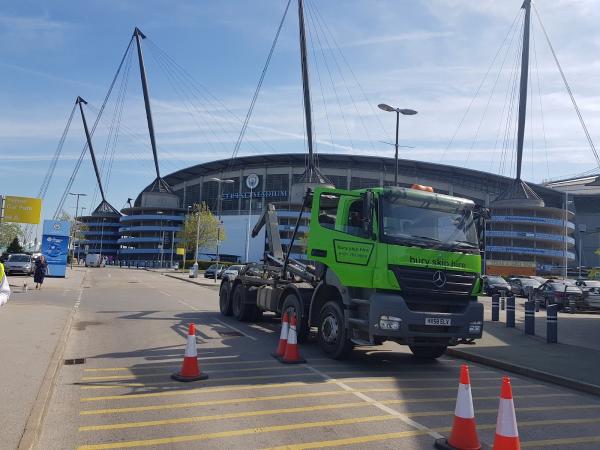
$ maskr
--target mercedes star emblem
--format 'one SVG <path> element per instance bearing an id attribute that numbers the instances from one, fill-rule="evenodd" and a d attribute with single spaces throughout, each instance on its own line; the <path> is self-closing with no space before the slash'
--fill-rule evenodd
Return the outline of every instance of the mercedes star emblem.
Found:
<path id="1" fill-rule="evenodd" d="M 436 271 L 433 275 L 433 281 L 434 285 L 438 288 L 442 288 L 446 283 L 446 276 L 444 272 L 440 271 Z"/>

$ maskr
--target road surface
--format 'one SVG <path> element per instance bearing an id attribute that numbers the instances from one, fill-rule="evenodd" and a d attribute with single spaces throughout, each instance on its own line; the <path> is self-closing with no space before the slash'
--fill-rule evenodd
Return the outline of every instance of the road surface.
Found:
<path id="1" fill-rule="evenodd" d="M 399 345 L 388 343 L 381 347 L 357 348 L 349 361 L 340 362 L 325 358 L 313 342 L 300 347 L 308 365 L 282 365 L 268 355 L 276 348 L 279 332 L 276 318 L 267 316 L 260 324 L 244 324 L 218 314 L 217 291 L 144 271 L 106 268 L 87 270 L 80 303 L 75 315 L 62 359 L 86 358 L 84 364 L 60 365 L 37 444 L 39 449 L 115 449 L 119 448 L 236 449 L 272 448 L 431 449 L 434 438 L 450 433 L 461 361 L 446 357 L 431 363 L 418 362 Z M 600 399 L 519 376 L 511 376 L 519 429 L 523 448 L 587 449 L 600 447 Z M 481 440 L 490 445 L 493 440 L 502 372 L 472 363 L 470 367 L 476 416 Z M 181 364 L 188 325 L 195 322 L 201 369 L 210 375 L 208 380 L 188 384 L 171 381 L 170 376 Z"/>

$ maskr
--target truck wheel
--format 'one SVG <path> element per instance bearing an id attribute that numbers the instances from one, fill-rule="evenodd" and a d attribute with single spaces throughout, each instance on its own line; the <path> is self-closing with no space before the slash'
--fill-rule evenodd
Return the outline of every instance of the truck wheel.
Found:
<path id="1" fill-rule="evenodd" d="M 221 314 L 225 316 L 231 316 L 233 312 L 232 311 L 232 301 L 231 296 L 230 287 L 228 282 L 225 281 L 221 283 L 219 294 L 219 305 Z"/>
<path id="2" fill-rule="evenodd" d="M 446 352 L 447 346 L 429 346 L 431 347 L 423 346 L 409 346 L 410 350 L 416 358 L 423 359 L 436 359 L 442 356 Z"/>
<path id="3" fill-rule="evenodd" d="M 252 317 L 253 310 L 252 305 L 246 304 L 246 288 L 242 284 L 238 284 L 235 288 L 233 292 L 232 299 L 232 312 L 235 318 L 240 321 L 250 321 Z"/>
<path id="4" fill-rule="evenodd" d="M 308 321 L 303 309 L 300 301 L 296 295 L 292 293 L 287 295 L 284 300 L 282 306 L 282 315 L 287 311 L 289 319 L 291 322 L 291 317 L 295 312 L 297 321 L 296 328 L 298 342 L 305 342 L 309 335 L 309 330 Z"/>
<path id="5" fill-rule="evenodd" d="M 346 357 L 352 349 L 353 345 L 348 336 L 348 331 L 345 327 L 344 314 L 339 304 L 334 301 L 328 301 L 322 308 L 319 315 L 318 332 L 318 341 L 321 348 L 327 355 L 334 359 L 342 359 Z"/>

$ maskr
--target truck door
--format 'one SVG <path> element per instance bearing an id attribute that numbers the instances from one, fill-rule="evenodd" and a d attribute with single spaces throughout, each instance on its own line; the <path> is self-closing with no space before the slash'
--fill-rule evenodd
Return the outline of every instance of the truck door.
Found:
<path id="1" fill-rule="evenodd" d="M 363 225 L 362 208 L 363 201 L 361 196 L 341 191 L 327 191 L 318 193 L 317 205 L 313 204 L 308 251 L 309 258 L 322 263 L 335 272 L 342 284 L 346 286 L 372 288 L 373 268 L 375 264 L 376 250 L 375 242 L 365 233 Z"/>

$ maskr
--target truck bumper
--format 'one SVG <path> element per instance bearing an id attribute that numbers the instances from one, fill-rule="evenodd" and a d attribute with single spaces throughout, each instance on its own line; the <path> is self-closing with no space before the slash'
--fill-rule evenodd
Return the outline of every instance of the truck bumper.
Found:
<path id="1" fill-rule="evenodd" d="M 370 318 L 369 333 L 372 340 L 375 336 L 408 345 L 456 345 L 460 339 L 476 339 L 481 338 L 483 329 L 483 304 L 470 300 L 462 313 L 444 313 L 413 311 L 409 309 L 403 298 L 399 295 L 376 292 L 371 295 L 370 302 Z M 428 325 L 426 319 L 432 319 L 436 323 L 436 319 L 450 319 L 450 325 Z M 396 322 L 398 329 L 389 329 L 390 322 Z"/>

